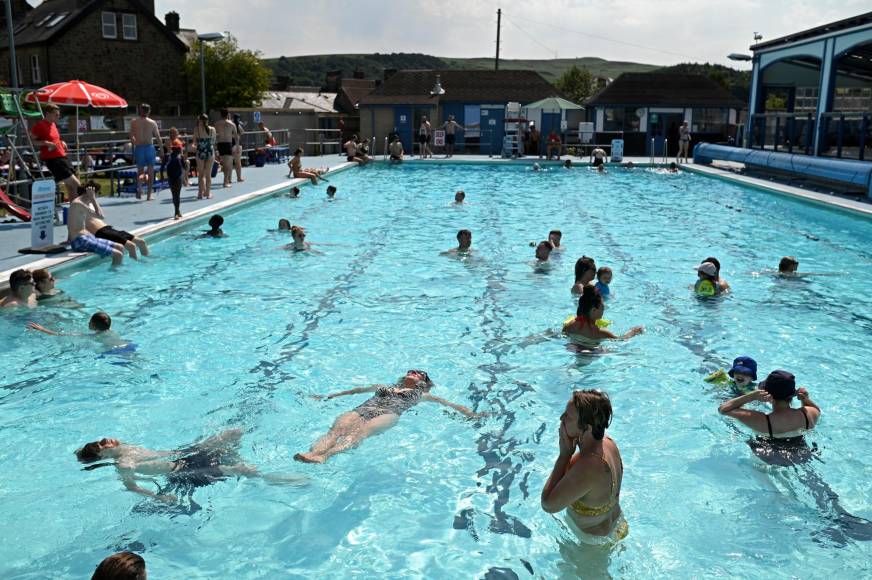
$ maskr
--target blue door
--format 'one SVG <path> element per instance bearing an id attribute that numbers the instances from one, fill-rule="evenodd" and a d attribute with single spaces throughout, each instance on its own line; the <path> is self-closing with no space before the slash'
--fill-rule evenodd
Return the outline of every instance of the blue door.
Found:
<path id="1" fill-rule="evenodd" d="M 482 142 L 486 142 L 490 144 L 489 151 L 487 147 L 483 147 L 482 154 L 499 156 L 502 151 L 502 143 L 504 131 L 504 127 L 505 109 L 486 109 L 482 108 L 481 113 L 482 135 Z"/>
<path id="2" fill-rule="evenodd" d="M 404 151 L 408 154 L 412 154 L 413 136 L 413 127 L 412 123 L 413 119 L 412 111 L 411 107 L 394 107 L 395 119 L 395 126 L 400 137 Z"/>

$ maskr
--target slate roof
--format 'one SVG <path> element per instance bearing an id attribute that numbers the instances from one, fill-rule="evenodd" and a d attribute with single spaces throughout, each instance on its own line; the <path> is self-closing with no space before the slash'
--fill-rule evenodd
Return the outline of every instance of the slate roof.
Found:
<path id="1" fill-rule="evenodd" d="M 15 38 L 15 46 L 39 45 L 48 43 L 57 38 L 73 24 L 91 12 L 104 4 L 106 0 L 45 0 L 28 13 L 22 21 L 18 22 L 13 30 L 13 34 Z M 136 0 L 130 0 L 138 8 L 137 15 L 144 20 L 148 20 L 157 25 L 171 41 L 181 49 L 187 50 L 187 46 L 165 27 L 164 23 L 158 19 L 144 6 Z M 8 47 L 8 38 L 5 29 L 0 32 L 0 47 Z"/>
<path id="2" fill-rule="evenodd" d="M 348 102 L 352 106 L 358 104 L 360 100 L 371 93 L 376 87 L 376 81 L 373 79 L 341 79 L 340 93 Z"/>
<path id="3" fill-rule="evenodd" d="M 645 73 L 623 73 L 609 85 L 584 103 L 589 106 L 676 106 L 744 108 L 746 103 L 736 98 L 722 86 L 705 76 L 688 74 L 651 72 Z"/>
<path id="4" fill-rule="evenodd" d="M 316 90 L 310 91 L 268 91 L 263 94 L 261 104 L 257 109 L 270 110 L 280 110 L 313 111 L 319 113 L 337 113 L 333 105 L 338 93 L 320 92 Z"/>
<path id="5" fill-rule="evenodd" d="M 429 95 L 439 74 L 445 94 L 438 97 L 439 102 L 500 103 L 513 101 L 526 103 L 557 95 L 557 90 L 537 72 L 526 70 L 474 70 L 448 69 L 446 70 L 401 70 L 392 75 L 371 93 L 360 100 L 360 105 L 375 104 L 424 104 L 433 103 L 438 98 Z"/>

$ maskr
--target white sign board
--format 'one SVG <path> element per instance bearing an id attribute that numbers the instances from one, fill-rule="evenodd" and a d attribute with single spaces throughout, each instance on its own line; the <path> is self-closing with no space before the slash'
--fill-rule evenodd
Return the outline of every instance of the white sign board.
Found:
<path id="1" fill-rule="evenodd" d="M 31 248 L 39 248 L 53 244 L 53 226 L 55 210 L 54 206 L 56 186 L 52 179 L 33 181 L 31 195 L 32 204 L 31 211 L 32 218 L 31 223 Z"/>
<path id="2" fill-rule="evenodd" d="M 613 139 L 611 142 L 611 160 L 614 162 L 620 162 L 623 160 L 624 144 L 624 139 Z"/>
<path id="3" fill-rule="evenodd" d="M 445 146 L 445 134 L 446 134 L 444 130 L 436 130 L 434 133 L 434 146 L 441 147 Z"/>
<path id="4" fill-rule="evenodd" d="M 403 124 L 407 123 L 407 116 L 402 114 L 399 117 L 399 121 L 402 125 Z"/>
<path id="5" fill-rule="evenodd" d="M 91 115 L 91 125 L 94 130 L 104 130 L 108 128 L 105 124 L 105 117 L 101 115 Z"/>
<path id="6" fill-rule="evenodd" d="M 491 118 L 488 120 L 488 124 L 491 126 L 495 126 L 496 124 L 496 119 Z"/>
<path id="7" fill-rule="evenodd" d="M 260 111 L 254 111 L 253 114 L 253 119 L 254 123 L 260 123 L 262 119 Z"/>

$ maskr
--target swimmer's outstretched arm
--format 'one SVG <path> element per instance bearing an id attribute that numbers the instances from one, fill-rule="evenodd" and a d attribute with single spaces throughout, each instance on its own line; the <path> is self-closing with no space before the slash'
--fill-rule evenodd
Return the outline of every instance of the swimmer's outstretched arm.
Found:
<path id="1" fill-rule="evenodd" d="M 52 336 L 86 336 L 79 333 L 67 333 L 56 331 L 46 328 L 39 324 L 34 322 L 30 322 L 27 326 L 28 329 L 36 330 Z"/>
<path id="2" fill-rule="evenodd" d="M 627 331 L 625 334 L 619 336 L 607 330 L 603 329 L 599 329 L 600 333 L 600 338 L 604 339 L 621 340 L 627 340 L 644 332 L 644 326 L 636 326 Z"/>
<path id="3" fill-rule="evenodd" d="M 486 416 L 486 413 L 476 413 L 467 407 L 459 404 L 453 403 L 445 399 L 426 393 L 422 397 L 423 400 L 440 404 L 452 408 L 470 418 L 477 418 Z"/>
<path id="4" fill-rule="evenodd" d="M 366 387 L 359 387 L 339 392 L 326 395 L 312 395 L 311 397 L 315 399 L 331 399 L 342 396 L 371 392 L 375 392 L 380 385 L 377 384 Z"/>

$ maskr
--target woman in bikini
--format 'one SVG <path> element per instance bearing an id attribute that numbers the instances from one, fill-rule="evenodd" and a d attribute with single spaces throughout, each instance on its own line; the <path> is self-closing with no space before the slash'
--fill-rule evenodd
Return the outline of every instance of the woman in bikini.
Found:
<path id="1" fill-rule="evenodd" d="M 597 325 L 597 321 L 602 318 L 604 311 L 604 300 L 598 290 L 593 286 L 584 286 L 582 294 L 579 298 L 576 316 L 565 323 L 563 327 L 563 333 L 569 336 L 573 341 L 585 347 L 597 347 L 601 341 L 609 339 L 616 340 L 626 340 L 644 332 L 644 327 L 638 326 L 632 328 L 624 334 L 619 336 Z"/>
<path id="2" fill-rule="evenodd" d="M 605 393 L 593 390 L 574 391 L 561 417 L 559 431 L 559 455 L 541 495 L 541 505 L 547 513 L 556 513 L 566 509 L 567 522 L 584 544 L 610 545 L 624 538 L 628 532 L 628 525 L 623 516 L 619 501 L 622 480 L 624 471 L 620 452 L 615 442 L 604 434 L 611 421 L 612 410 L 609 398 Z"/>
<path id="3" fill-rule="evenodd" d="M 214 162 L 214 147 L 216 135 L 214 127 L 210 126 L 207 114 L 201 114 L 198 118 L 197 124 L 194 133 L 194 144 L 196 148 L 197 169 L 198 181 L 198 199 L 212 199 L 211 188 L 212 167 Z"/>
<path id="4" fill-rule="evenodd" d="M 367 387 L 359 387 L 325 396 L 315 395 L 316 399 L 330 399 L 341 396 L 370 392 L 375 393 L 372 397 L 351 411 L 344 413 L 337 418 L 328 433 L 316 440 L 312 445 L 309 452 L 296 454 L 294 458 L 299 461 L 311 463 L 323 463 L 332 456 L 356 446 L 366 438 L 384 432 L 396 424 L 400 415 L 421 401 L 428 401 L 451 407 L 471 419 L 482 416 L 463 406 L 429 394 L 433 384 L 426 372 L 418 370 L 410 370 L 393 385 L 374 385 Z"/>
<path id="5" fill-rule="evenodd" d="M 801 462 L 804 456 L 811 452 L 803 435 L 808 430 L 814 428 L 821 414 L 820 408 L 811 400 L 807 389 L 803 388 L 796 389 L 794 375 L 784 370 L 777 370 L 770 373 L 767 378 L 759 383 L 757 389 L 723 403 L 719 408 L 719 413 L 738 420 L 759 434 L 756 440 L 751 441 L 752 450 L 764 461 L 777 464 Z M 762 401 L 772 404 L 772 413 L 767 413 L 745 409 L 744 405 L 753 401 Z M 791 403 L 794 397 L 799 399 L 801 406 L 793 409 Z"/>

